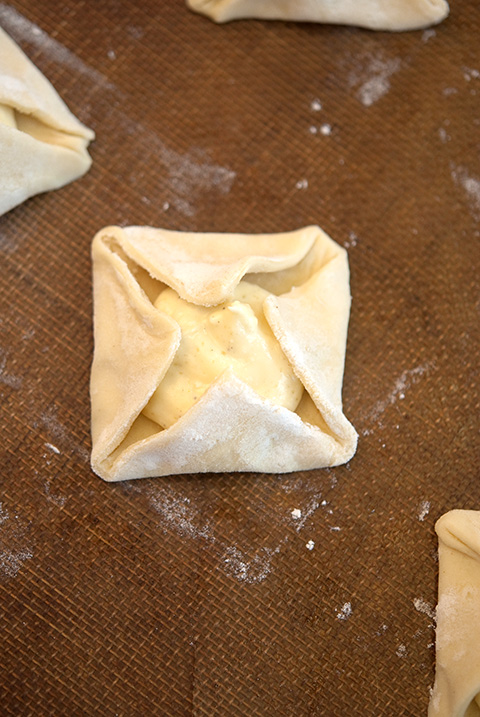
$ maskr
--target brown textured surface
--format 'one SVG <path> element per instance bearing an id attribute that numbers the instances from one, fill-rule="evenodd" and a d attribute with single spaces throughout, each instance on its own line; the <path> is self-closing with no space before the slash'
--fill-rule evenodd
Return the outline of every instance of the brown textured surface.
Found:
<path id="1" fill-rule="evenodd" d="M 63 189 L 32 199 L 0 219 L 1 282 L 0 373 L 2 443 L 0 535 L 1 715 L 299 715 L 424 715 L 434 674 L 433 630 L 429 614 L 436 597 L 435 519 L 449 508 L 480 508 L 479 416 L 480 112 L 479 8 L 477 0 L 452 1 L 451 17 L 433 31 L 398 35 L 341 28 L 251 21 L 219 27 L 185 9 L 181 0 L 156 2 L 20 0 L 0 6 L 0 22 L 51 80 L 77 116 L 97 132 L 90 174 Z M 252 232 L 283 231 L 316 222 L 349 250 L 353 298 L 344 390 L 345 411 L 360 433 L 358 453 L 347 467 L 288 475 L 230 475 L 186 476 L 108 485 L 90 472 L 88 379 L 92 351 L 90 242 L 96 230 L 109 223 L 162 226 L 173 229 Z M 368 106 L 366 91 L 375 87 L 383 93 Z M 326 122 L 333 128 L 330 135 L 309 132 Z M 339 618 L 344 603 L 351 603 L 351 615 Z M 291 518 L 293 508 L 302 510 L 301 521 Z M 310 107 L 318 97 L 322 112 Z"/>

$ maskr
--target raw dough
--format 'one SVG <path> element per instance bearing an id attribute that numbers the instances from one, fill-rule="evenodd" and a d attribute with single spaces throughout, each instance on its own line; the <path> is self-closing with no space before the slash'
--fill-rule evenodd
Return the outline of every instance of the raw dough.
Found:
<path id="1" fill-rule="evenodd" d="M 428 717 L 480 717 L 480 511 L 468 510 L 453 510 L 440 517 L 435 526 L 439 542 L 439 576 L 436 639 L 436 671 L 435 682 L 429 706 Z"/>
<path id="2" fill-rule="evenodd" d="M 88 144 L 94 137 L 94 133 L 78 121 L 58 95 L 52 85 L 32 63 L 10 37 L 0 27 L 0 152 L 1 160 L 0 189 L 0 216 L 35 194 L 60 187 L 83 175 L 90 168 L 91 160 L 87 150 Z"/>
<path id="3" fill-rule="evenodd" d="M 350 299 L 347 253 L 316 226 L 292 232 L 269 235 L 193 234 L 143 227 L 107 227 L 98 233 L 92 243 L 94 294 L 94 329 L 95 347 L 91 378 L 92 426 L 92 468 L 99 476 L 110 481 L 171 474 L 224 471 L 286 472 L 341 464 L 353 457 L 358 435 L 343 414 L 341 395 Z M 217 372 L 181 416 L 164 430 L 155 419 L 164 420 L 145 408 L 177 358 L 177 368 L 188 368 L 184 356 L 178 353 L 182 332 L 175 318 L 154 305 L 163 291 L 173 289 L 193 310 L 211 306 L 214 314 L 243 296 L 243 280 L 260 288 L 252 301 L 264 315 L 255 319 L 245 313 L 235 331 L 233 346 L 244 329 L 248 334 L 246 341 L 257 342 L 249 328 L 262 321 L 288 367 L 288 379 L 297 395 L 292 404 L 279 405 L 283 400 L 276 395 L 257 392 L 234 366 Z"/>
<path id="4" fill-rule="evenodd" d="M 448 15 L 449 7 L 446 0 L 187 0 L 187 5 L 193 10 L 206 15 L 219 23 L 241 18 L 255 18 L 352 25 L 377 30 L 403 31 L 416 29 L 439 23 Z"/>

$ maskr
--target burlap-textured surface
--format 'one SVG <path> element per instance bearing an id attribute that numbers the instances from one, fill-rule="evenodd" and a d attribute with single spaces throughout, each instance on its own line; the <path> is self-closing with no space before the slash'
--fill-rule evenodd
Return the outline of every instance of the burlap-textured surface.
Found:
<path id="1" fill-rule="evenodd" d="M 18 1 L 0 4 L 0 22 L 53 83 L 75 114 L 96 131 L 91 172 L 68 187 L 29 200 L 0 219 L 1 282 L 0 295 L 1 488 L 0 531 L 0 713 L 7 715 L 328 716 L 425 714 L 434 673 L 433 620 L 437 574 L 434 522 L 446 509 L 480 507 L 479 423 L 480 119 L 480 9 L 477 0 L 451 0 L 451 17 L 433 30 L 394 34 L 328 26 L 250 21 L 218 26 L 188 11 L 181 0 Z M 316 222 L 349 251 L 353 299 L 344 387 L 345 412 L 360 433 L 358 453 L 346 467 L 287 475 L 232 475 L 182 476 L 106 485 L 90 471 L 88 382 L 92 350 L 90 241 L 98 228 L 110 224 L 149 224 L 178 230 L 277 232 Z"/>

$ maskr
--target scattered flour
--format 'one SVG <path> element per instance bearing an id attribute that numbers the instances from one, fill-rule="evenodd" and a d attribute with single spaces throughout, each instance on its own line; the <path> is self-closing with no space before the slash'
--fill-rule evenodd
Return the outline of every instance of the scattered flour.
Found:
<path id="1" fill-rule="evenodd" d="M 310 107 L 313 112 L 318 112 L 322 110 L 322 105 L 319 99 L 315 98 L 316 99 L 312 100 Z"/>
<path id="2" fill-rule="evenodd" d="M 473 213 L 476 219 L 480 219 L 480 179 L 473 176 L 463 167 L 451 164 L 451 175 L 455 183 L 463 188 L 467 195 Z"/>
<path id="3" fill-rule="evenodd" d="M 356 96 L 364 106 L 368 107 L 374 104 L 390 90 L 390 77 L 399 70 L 401 66 L 401 62 L 399 58 L 387 58 L 380 54 L 379 55 L 369 58 L 366 64 L 359 74 L 356 69 L 350 76 L 350 86 L 357 87 Z"/>
<path id="4" fill-rule="evenodd" d="M 77 455 L 83 462 L 88 463 L 90 459 L 90 455 L 87 449 L 82 445 L 76 442 L 72 432 L 65 427 L 58 419 L 56 414 L 56 410 L 53 406 L 40 415 L 40 421 L 44 427 L 48 429 L 57 442 L 66 444 L 70 446 L 70 451 Z M 60 449 L 57 449 L 60 454 Z M 54 445 L 50 443 L 49 445 Z"/>
<path id="5" fill-rule="evenodd" d="M 427 615 L 435 623 L 436 616 L 435 609 L 431 605 L 421 598 L 414 598 L 413 602 L 414 606 L 417 611 Z"/>
<path id="6" fill-rule="evenodd" d="M 25 532 L 21 524 L 17 515 L 11 517 L 8 510 L 0 502 L 0 580 L 3 578 L 12 578 L 17 575 L 25 561 L 33 558 L 33 553 L 31 549 L 25 546 Z"/>
<path id="7" fill-rule="evenodd" d="M 325 123 L 320 126 L 320 133 L 325 136 L 327 136 L 331 135 L 332 131 L 332 126 L 329 124 Z"/>
<path id="8" fill-rule="evenodd" d="M 440 127 L 438 130 L 438 134 L 440 139 L 443 143 L 445 143 L 451 140 L 451 138 L 447 131 L 444 127 Z"/>
<path id="9" fill-rule="evenodd" d="M 213 540 L 208 522 L 203 521 L 188 497 L 179 495 L 170 489 L 154 486 L 148 488 L 147 493 L 150 504 L 154 509 L 163 519 L 165 526 L 174 529 L 179 535 L 197 538 L 202 538 L 210 542 L 214 541 Z"/>
<path id="10" fill-rule="evenodd" d="M 342 620 L 346 620 L 351 616 L 352 612 L 352 607 L 351 602 L 345 602 L 343 606 L 336 613 L 336 615 L 337 619 Z"/>
<path id="11" fill-rule="evenodd" d="M 7 360 L 7 356 L 5 352 L 0 348 L 0 384 L 16 390 L 20 389 L 23 383 L 23 379 L 6 370 Z"/>
<path id="12" fill-rule="evenodd" d="M 479 79 L 480 77 L 480 72 L 479 70 L 467 67 L 464 67 L 463 70 L 464 79 L 468 82 L 469 82 L 473 79 Z"/>
<path id="13" fill-rule="evenodd" d="M 422 42 L 427 44 L 429 40 L 436 36 L 436 31 L 433 29 L 426 29 L 422 34 Z"/>
<path id="14" fill-rule="evenodd" d="M 428 373 L 431 368 L 431 364 L 427 363 L 405 371 L 401 375 L 395 382 L 394 388 L 387 398 L 380 401 L 374 406 L 368 417 L 371 420 L 377 420 L 384 412 L 388 406 L 393 405 L 399 400 L 403 400 L 407 391 L 411 385 L 417 383 L 421 377 Z"/>
<path id="15" fill-rule="evenodd" d="M 302 514 L 302 512 L 300 509 L 296 508 L 292 510 L 291 513 L 292 518 L 296 520 L 301 518 Z"/>
<path id="16" fill-rule="evenodd" d="M 315 542 L 313 540 L 309 540 L 306 544 L 305 548 L 306 547 L 309 551 L 312 551 L 315 546 Z"/>
<path id="17" fill-rule="evenodd" d="M 405 645 L 404 644 L 400 644 L 397 648 L 396 653 L 397 657 L 402 658 L 406 656 L 407 654 L 407 649 Z"/>
<path id="18" fill-rule="evenodd" d="M 225 570 L 239 581 L 251 584 L 261 582 L 271 573 L 271 563 L 273 555 L 279 552 L 279 548 L 272 550 L 267 548 L 263 548 L 252 555 L 254 556 L 247 556 L 240 550 L 236 547 L 230 546 L 226 548 L 223 559 L 223 563 Z"/>
<path id="19" fill-rule="evenodd" d="M 114 85 L 101 73 L 85 63 L 61 43 L 51 37 L 39 27 L 30 21 L 9 5 L 0 2 L 0 24 L 12 37 L 18 43 L 29 43 L 46 56 L 74 72 L 88 76 L 95 84 L 103 89 L 116 89 Z"/>
<path id="20" fill-rule="evenodd" d="M 306 179 L 302 179 L 298 181 L 297 182 L 295 186 L 298 189 L 304 190 L 308 188 L 308 180 Z"/>
<path id="21" fill-rule="evenodd" d="M 358 236 L 352 230 L 351 232 L 350 230 L 348 239 L 344 242 L 344 248 L 349 249 L 357 246 L 358 240 Z"/>
<path id="22" fill-rule="evenodd" d="M 52 444 L 47 442 L 47 443 L 44 444 L 46 448 L 47 448 L 52 452 L 58 455 L 59 453 L 60 455 L 60 450 L 55 446 Z"/>
<path id="23" fill-rule="evenodd" d="M 430 510 L 431 505 L 430 501 L 425 500 L 423 501 L 422 501 L 419 507 L 418 520 L 420 521 L 424 521 Z"/>

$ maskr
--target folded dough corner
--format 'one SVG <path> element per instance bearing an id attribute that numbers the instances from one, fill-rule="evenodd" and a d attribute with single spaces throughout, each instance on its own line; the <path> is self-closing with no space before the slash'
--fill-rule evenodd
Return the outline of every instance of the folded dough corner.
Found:
<path id="1" fill-rule="evenodd" d="M 246 471 L 279 473 L 338 465 L 350 460 L 356 450 L 357 434 L 343 413 L 341 396 L 350 302 L 347 252 L 314 225 L 289 233 L 256 235 L 175 232 L 147 227 L 109 227 L 99 231 L 92 242 L 94 302 L 94 354 L 91 373 L 92 469 L 106 481 L 185 473 Z M 206 329 L 192 332 L 198 352 L 218 349 L 215 355 L 223 360 L 232 349 L 237 359 L 250 350 L 241 347 L 262 322 L 288 365 L 294 380 L 300 383 L 301 397 L 294 411 L 263 396 L 231 368 L 222 369 L 179 418 L 166 428 L 152 419 L 146 408 L 175 371 L 175 396 L 183 396 L 196 376 L 182 376 L 187 363 L 178 363 L 183 333 L 175 317 L 154 306 L 164 294 L 175 295 L 182 305 L 196 307 L 205 318 Z M 265 297 L 260 306 L 261 316 L 254 317 L 251 308 L 232 298 L 242 285 L 255 288 Z M 220 319 L 228 314 L 232 323 L 219 335 Z M 207 330 L 215 332 L 210 349 L 204 340 Z M 260 336 L 256 345 L 266 345 Z"/>
<path id="2" fill-rule="evenodd" d="M 89 142 L 94 139 L 94 133 L 76 119 L 50 83 L 2 28 L 0 28 L 0 153 L 2 161 L 2 171 L 0 177 L 0 216 L 35 194 L 59 188 L 83 175 L 89 168 L 92 162 L 87 150 Z"/>
<path id="3" fill-rule="evenodd" d="M 428 717 L 480 717 L 480 510 L 451 510 L 438 520 L 435 527 L 438 537 L 439 574 L 436 637 L 436 663 L 435 682 L 429 705 Z"/>
<path id="4" fill-rule="evenodd" d="M 375 30 L 400 31 L 415 30 L 439 23 L 448 15 L 449 8 L 447 0 L 382 0 L 319 0 L 186 0 L 189 8 L 207 16 L 219 24 L 240 18 L 249 18 L 349 25 Z"/>

